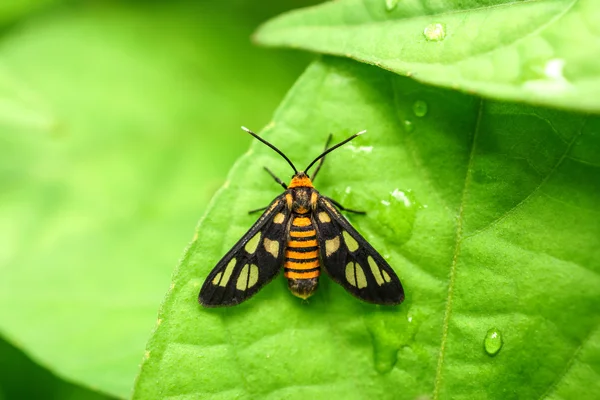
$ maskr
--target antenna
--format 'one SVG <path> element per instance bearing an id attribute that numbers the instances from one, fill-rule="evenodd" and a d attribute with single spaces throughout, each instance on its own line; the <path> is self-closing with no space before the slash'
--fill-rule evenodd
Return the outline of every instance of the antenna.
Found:
<path id="1" fill-rule="evenodd" d="M 243 126 L 240 128 L 245 131 L 254 137 L 274 150 L 286 160 L 290 165 L 293 169 L 295 173 L 299 173 L 294 165 L 285 154 L 273 145 L 260 137 L 255 133 L 249 129 Z"/>
<path id="2" fill-rule="evenodd" d="M 322 153 L 309 164 L 309 166 L 303 171 L 307 173 L 310 168 L 320 159 L 329 153 L 359 136 L 367 132 L 366 129 L 355 134 L 343 141 L 326 150 Z"/>

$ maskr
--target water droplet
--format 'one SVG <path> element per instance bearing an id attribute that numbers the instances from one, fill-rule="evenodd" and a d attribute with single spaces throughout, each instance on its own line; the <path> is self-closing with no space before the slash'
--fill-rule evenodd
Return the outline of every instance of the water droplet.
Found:
<path id="1" fill-rule="evenodd" d="M 560 92 L 571 89 L 572 85 L 564 76 L 563 70 L 565 65 L 565 59 L 554 58 L 556 59 L 544 60 L 535 59 L 524 64 L 522 76 L 525 81 L 523 85 L 526 90 L 542 92 Z"/>
<path id="2" fill-rule="evenodd" d="M 421 100 L 417 100 L 413 105 L 413 110 L 414 114 L 418 117 L 422 117 L 426 115 L 428 111 L 428 108 L 427 103 Z"/>
<path id="3" fill-rule="evenodd" d="M 390 193 L 392 197 L 400 201 L 407 207 L 413 206 L 412 205 L 412 203 L 407 194 L 410 194 L 411 190 L 410 189 L 405 192 L 400 190 L 396 188 L 395 190 Z"/>
<path id="4" fill-rule="evenodd" d="M 544 72 L 547 78 L 555 80 L 563 80 L 565 79 L 563 75 L 563 69 L 565 64 L 565 60 L 561 59 L 551 59 L 546 63 L 544 68 Z"/>
<path id="5" fill-rule="evenodd" d="M 397 361 L 397 353 L 403 344 L 403 340 L 399 340 L 400 336 L 396 332 L 403 332 L 400 321 L 397 317 L 397 313 L 378 312 L 376 317 L 371 316 L 370 320 L 367 327 L 372 339 L 374 356 L 374 364 L 375 368 L 378 372 L 383 374 L 391 371 Z"/>
<path id="6" fill-rule="evenodd" d="M 488 330 L 484 339 L 484 348 L 487 354 L 491 356 L 495 356 L 500 350 L 503 344 L 502 335 L 500 331 L 496 328 L 492 328 Z"/>
<path id="7" fill-rule="evenodd" d="M 414 345 L 414 338 L 419 328 L 419 324 L 412 322 L 418 320 L 419 311 L 411 310 L 409 318 L 407 313 L 410 311 L 405 308 L 401 309 L 377 308 L 365 318 L 365 323 L 372 340 L 374 355 L 374 367 L 380 373 L 387 373 L 391 371 L 398 361 L 398 352 Z"/>
<path id="8" fill-rule="evenodd" d="M 372 227 L 379 235 L 393 241 L 397 244 L 403 244 L 411 237 L 417 210 L 421 208 L 420 204 L 416 200 L 414 194 L 407 190 L 402 190 L 396 188 L 389 192 L 387 197 L 380 199 L 376 206 L 369 209 L 369 214 L 373 217 L 363 222 L 373 226 Z"/>
<path id="9" fill-rule="evenodd" d="M 409 120 L 404 120 L 403 122 L 404 128 L 406 132 L 412 132 L 414 129 L 413 122 Z"/>
<path id="10" fill-rule="evenodd" d="M 399 2 L 399 0 L 385 0 L 386 9 L 387 11 L 391 11 L 395 9 L 397 6 Z"/>
<path id="11" fill-rule="evenodd" d="M 441 23 L 431 23 L 425 27 L 423 33 L 427 41 L 441 41 L 445 39 L 446 35 L 445 25 Z"/>
<path id="12" fill-rule="evenodd" d="M 368 213 L 369 218 L 359 218 L 351 214 L 347 215 L 364 236 L 376 232 L 378 240 L 384 238 L 390 241 L 395 245 L 401 245 L 407 242 L 412 235 L 417 212 L 423 208 L 414 193 L 407 190 L 392 187 L 387 193 L 381 191 L 380 182 L 366 183 L 361 182 L 360 189 L 356 191 L 354 185 L 351 191 L 342 186 L 334 189 L 329 195 L 345 207 L 353 209 L 363 210 Z M 372 193 L 381 193 L 381 197 L 375 198 Z"/>

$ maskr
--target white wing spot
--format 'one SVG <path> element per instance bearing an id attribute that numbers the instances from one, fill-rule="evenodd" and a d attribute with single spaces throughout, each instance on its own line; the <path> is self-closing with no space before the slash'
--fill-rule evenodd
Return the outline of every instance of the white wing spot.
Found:
<path id="1" fill-rule="evenodd" d="M 257 266 L 257 265 L 252 264 L 251 266 L 250 264 L 250 269 L 248 281 L 248 288 L 252 287 L 258 282 L 259 274 L 259 270 Z"/>
<path id="2" fill-rule="evenodd" d="M 273 222 L 277 224 L 281 224 L 284 220 L 285 219 L 285 215 L 283 213 L 279 213 L 274 217 Z"/>
<path id="3" fill-rule="evenodd" d="M 391 279 L 389 275 L 386 271 L 382 270 L 381 272 L 382 272 L 383 277 L 386 283 L 387 282 L 391 282 Z"/>
<path id="4" fill-rule="evenodd" d="M 355 252 L 359 247 L 358 242 L 353 238 L 350 235 L 347 231 L 343 231 L 342 233 L 343 233 L 344 240 L 348 249 L 352 252 Z"/>
<path id="5" fill-rule="evenodd" d="M 274 257 L 277 258 L 279 254 L 279 242 L 275 240 L 271 240 L 267 238 L 264 239 L 264 244 L 265 250 L 269 253 Z"/>
<path id="6" fill-rule="evenodd" d="M 382 271 L 378 266 L 374 259 L 370 256 L 368 258 L 368 263 L 371 271 L 376 281 L 379 286 L 383 285 L 384 281 L 384 277 L 381 274 L 386 272 Z"/>
<path id="7" fill-rule="evenodd" d="M 236 264 L 236 260 L 234 257 L 228 264 L 224 272 L 223 271 L 223 276 L 220 283 L 219 284 L 218 282 L 219 286 L 225 287 L 227 284 L 231 276 L 233 270 Z M 213 284 L 218 284 L 214 282 L 213 280 Z"/>
<path id="8" fill-rule="evenodd" d="M 321 211 L 318 215 L 319 220 L 323 223 L 327 223 L 331 222 L 330 216 L 325 212 Z"/>
<path id="9" fill-rule="evenodd" d="M 245 246 L 245 251 L 249 253 L 249 254 L 253 254 L 256 250 L 258 246 L 259 241 L 261 237 L 261 233 L 259 231 L 255 236 L 248 241 Z"/>
<path id="10" fill-rule="evenodd" d="M 242 269 L 236 283 L 236 289 L 241 290 L 246 290 L 247 284 L 248 284 L 249 274 L 249 266 L 247 263 Z"/>
<path id="11" fill-rule="evenodd" d="M 356 281 L 354 273 L 354 262 L 349 262 L 346 266 L 345 271 L 345 275 L 346 279 L 350 285 L 356 287 Z"/>
<path id="12" fill-rule="evenodd" d="M 346 267 L 345 272 L 345 276 L 347 281 L 353 286 L 361 289 L 367 286 L 367 282 L 366 277 L 362 268 L 360 265 L 354 262 L 349 262 Z"/>
<path id="13" fill-rule="evenodd" d="M 325 246 L 326 250 L 326 256 L 328 257 L 330 256 L 338 250 L 340 245 L 340 240 L 339 236 L 336 236 L 336 237 L 332 239 L 326 240 Z"/>
<path id="14" fill-rule="evenodd" d="M 223 272 L 220 272 L 216 274 L 212 282 L 213 285 L 217 285 L 218 284 L 220 279 L 223 274 Z"/>
<path id="15" fill-rule="evenodd" d="M 364 271 L 361 266 L 357 263 L 355 265 L 356 270 L 356 274 L 357 286 L 359 289 L 363 288 L 367 286 L 367 280 Z"/>

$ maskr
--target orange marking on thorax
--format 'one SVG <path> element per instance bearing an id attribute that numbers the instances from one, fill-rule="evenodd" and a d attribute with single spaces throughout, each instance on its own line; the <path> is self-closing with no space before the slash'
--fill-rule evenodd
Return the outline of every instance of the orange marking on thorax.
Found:
<path id="1" fill-rule="evenodd" d="M 317 246 L 317 241 L 316 239 L 314 240 L 302 241 L 298 241 L 290 240 L 288 243 L 288 247 L 293 248 L 300 248 L 313 247 Z"/>
<path id="2" fill-rule="evenodd" d="M 310 218 L 306 217 L 296 217 L 293 221 L 293 223 L 291 223 L 295 226 L 302 227 L 310 226 L 311 225 L 311 221 Z"/>
<path id="3" fill-rule="evenodd" d="M 316 205 L 318 198 L 318 197 L 317 193 L 313 191 L 311 195 L 311 200 L 310 198 L 311 205 L 313 208 L 314 209 Z"/>
<path id="4" fill-rule="evenodd" d="M 300 177 L 294 176 L 288 186 L 288 188 L 302 187 L 308 187 L 312 188 L 313 186 L 312 181 L 307 177 Z"/>
<path id="5" fill-rule="evenodd" d="M 290 236 L 293 238 L 299 238 L 315 236 L 316 235 L 316 231 L 315 230 L 305 231 L 298 231 L 290 230 Z"/>
<path id="6" fill-rule="evenodd" d="M 320 274 L 320 270 L 314 270 L 316 271 L 306 272 L 298 272 L 286 271 L 284 274 L 285 277 L 289 279 L 306 279 L 315 278 L 319 276 Z"/>
<path id="7" fill-rule="evenodd" d="M 309 259 L 313 259 L 318 257 L 318 251 L 300 252 L 293 251 L 288 249 L 285 254 L 285 257 L 288 258 L 304 260 Z"/>
<path id="8" fill-rule="evenodd" d="M 299 206 L 296 210 L 297 213 L 301 214 L 305 214 L 309 212 L 309 210 L 301 206 Z"/>

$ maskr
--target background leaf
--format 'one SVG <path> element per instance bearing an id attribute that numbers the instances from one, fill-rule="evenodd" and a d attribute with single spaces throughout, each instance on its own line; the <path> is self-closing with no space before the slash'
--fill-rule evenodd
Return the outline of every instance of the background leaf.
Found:
<path id="1" fill-rule="evenodd" d="M 108 400 L 106 396 L 61 380 L 28 359 L 22 352 L 11 346 L 6 341 L 0 340 L 0 370 L 4 372 L 0 377 L 0 399 L 25 399 L 70 400 Z"/>
<path id="2" fill-rule="evenodd" d="M 291 174 L 286 163 L 257 141 L 234 167 L 227 184 L 214 199 L 174 277 L 148 348 L 133 398 L 142 399 L 161 397 L 201 398 L 350 398 L 406 399 L 423 398 L 595 398 L 599 397 L 600 322 L 600 217 L 598 210 L 600 179 L 596 154 L 600 149 L 600 122 L 597 118 L 486 100 L 425 86 L 373 67 L 339 59 L 327 58 L 312 65 L 292 89 L 263 135 L 299 165 L 305 164 L 320 151 L 328 132 L 334 132 L 336 141 L 366 127 L 370 133 L 329 156 L 316 187 L 349 207 L 368 210 L 367 216 L 351 216 L 352 222 L 393 265 L 406 288 L 407 300 L 397 308 L 362 304 L 324 276 L 318 293 L 305 303 L 290 295 L 281 276 L 249 301 L 233 308 L 204 309 L 195 302 L 204 277 L 256 219 L 245 211 L 267 204 L 278 192 L 278 187 L 262 169 L 265 164 L 285 179 Z M 504 340 L 501 350 L 493 358 L 484 351 L 484 339 L 490 329 L 496 329 Z"/>
<path id="3" fill-rule="evenodd" d="M 5 0 L 0 3 L 0 26 L 2 26 L 17 22 L 21 18 L 27 15 L 39 12 L 53 4 L 63 2 L 66 0 Z"/>
<path id="4" fill-rule="evenodd" d="M 378 66 L 424 82 L 499 99 L 518 101 L 583 111 L 600 112 L 600 64 L 596 60 L 600 51 L 600 31 L 597 22 L 600 17 L 600 3 L 592 0 L 553 0 L 531 1 L 480 0 L 428 2 L 416 0 L 402 0 L 390 11 L 386 0 L 342 0 L 284 14 L 265 24 L 255 35 L 260 44 L 286 46 L 348 57 Z"/>
<path id="5" fill-rule="evenodd" d="M 53 8 L 14 25 L 0 40 L 0 294 L 0 331 L 9 341 L 58 376 L 121 397 L 128 396 L 174 265 L 209 199 L 224 180 L 227 169 L 251 140 L 238 128 L 242 123 L 257 129 L 268 121 L 271 111 L 308 60 L 299 54 L 267 55 L 267 51 L 253 48 L 247 38 L 258 23 L 289 5 L 253 10 L 250 4 L 214 2 L 84 2 Z M 284 59 L 293 65 L 277 68 Z"/>

